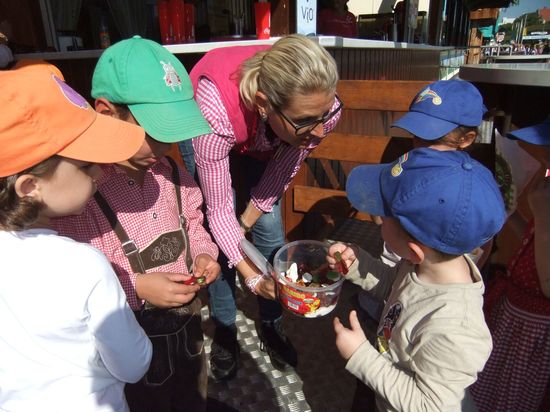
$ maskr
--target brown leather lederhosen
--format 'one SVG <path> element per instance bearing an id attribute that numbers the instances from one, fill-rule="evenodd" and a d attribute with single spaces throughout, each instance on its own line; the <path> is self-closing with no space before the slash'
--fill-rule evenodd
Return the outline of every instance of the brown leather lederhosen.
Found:
<path id="1" fill-rule="evenodd" d="M 165 309 L 158 308 L 147 302 L 140 311 L 134 312 L 138 321 L 153 343 L 153 357 L 149 370 L 144 378 L 146 385 L 161 385 L 172 376 L 175 367 L 174 363 L 177 356 L 177 345 L 181 344 L 181 339 L 189 339 L 190 335 L 189 331 L 185 334 L 185 328 L 194 316 L 200 318 L 201 303 L 198 297 L 188 304 L 173 308 Z M 147 270 L 177 261 L 183 252 L 190 275 L 193 270 L 193 260 L 190 253 L 189 238 L 185 227 L 186 221 L 182 211 L 181 195 L 178 168 L 173 159 L 166 157 L 172 167 L 172 179 L 175 188 L 180 220 L 180 228 L 160 235 L 141 251 L 128 235 L 118 220 L 116 215 L 102 195 L 97 191 L 94 197 L 121 243 L 123 251 L 128 259 L 134 273 L 140 273 L 145 274 Z M 191 358 L 200 355 L 203 348 L 202 331 L 199 344 L 193 348 L 185 347 L 184 352 Z M 186 336 L 177 337 L 181 333 Z"/>

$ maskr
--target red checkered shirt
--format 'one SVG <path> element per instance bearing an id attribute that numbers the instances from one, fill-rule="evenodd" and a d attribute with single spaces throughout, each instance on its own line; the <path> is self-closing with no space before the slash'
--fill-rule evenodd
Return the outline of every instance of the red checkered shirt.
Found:
<path id="1" fill-rule="evenodd" d="M 166 159 L 162 159 L 146 170 L 142 187 L 133 180 L 117 165 L 102 165 L 103 175 L 98 182 L 98 189 L 116 214 L 119 221 L 129 236 L 141 250 L 162 233 L 176 230 L 179 226 L 179 215 L 174 185 L 171 178 L 172 168 Z M 102 251 L 111 262 L 127 295 L 128 303 L 133 310 L 138 310 L 144 302 L 137 298 L 135 291 L 135 283 L 136 275 L 132 270 L 129 262 L 122 250 L 120 242 L 97 203 L 93 198 L 80 216 L 71 216 L 52 220 L 52 227 L 62 235 L 90 244 Z M 200 190 L 194 180 L 185 170 L 180 168 L 179 172 L 181 189 L 182 207 L 191 246 L 190 250 L 193 259 L 199 254 L 205 253 L 217 259 L 218 249 L 203 226 L 202 197 Z M 161 272 L 188 273 L 183 253 L 176 262 L 157 267 L 147 272 Z"/>
<path id="2" fill-rule="evenodd" d="M 210 229 L 218 245 L 228 258 L 230 267 L 244 259 L 238 246 L 243 234 L 238 223 L 234 209 L 233 196 L 229 166 L 229 154 L 235 145 L 236 140 L 232 125 L 217 88 L 214 83 L 205 78 L 200 78 L 195 96 L 203 115 L 211 126 L 213 133 L 193 139 L 196 165 L 202 190 L 206 203 Z M 305 149 L 299 149 L 281 142 L 278 138 L 271 143 L 266 137 L 264 124 L 259 122 L 257 135 L 253 145 L 248 151 L 261 152 L 276 150 L 257 186 L 253 188 L 250 194 L 250 200 L 257 209 L 266 212 L 270 212 L 274 204 L 286 190 L 306 158 L 319 142 Z M 333 130 L 340 117 L 340 112 L 324 125 L 325 134 Z M 338 104 L 336 100 L 331 110 L 336 108 Z"/>

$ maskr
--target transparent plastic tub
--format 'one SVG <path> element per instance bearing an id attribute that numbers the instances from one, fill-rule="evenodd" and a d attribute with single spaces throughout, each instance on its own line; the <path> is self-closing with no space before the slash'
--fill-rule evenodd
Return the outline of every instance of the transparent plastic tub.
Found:
<path id="1" fill-rule="evenodd" d="M 312 273 L 324 279 L 324 275 L 330 271 L 326 259 L 329 245 L 320 241 L 308 240 L 302 240 L 289 243 L 281 248 L 274 257 L 274 273 L 277 289 L 278 298 L 283 307 L 298 316 L 310 318 L 320 317 L 329 313 L 336 307 L 344 279 L 342 276 L 338 275 L 336 280 L 324 284 L 320 283 L 319 287 L 303 286 L 288 280 L 286 276 L 293 262 L 297 264 L 300 274 L 304 272 Z"/>

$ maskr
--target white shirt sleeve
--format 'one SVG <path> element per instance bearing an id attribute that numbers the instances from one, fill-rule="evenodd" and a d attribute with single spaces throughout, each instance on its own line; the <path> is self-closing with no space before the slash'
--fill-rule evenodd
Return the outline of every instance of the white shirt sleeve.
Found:
<path id="1" fill-rule="evenodd" d="M 101 273 L 100 279 L 90 293 L 88 301 L 89 327 L 96 340 L 95 344 L 106 368 L 116 378 L 124 382 L 133 383 L 141 379 L 148 369 L 152 355 L 152 344 L 138 323 L 126 300 L 126 296 L 120 285 L 119 281 L 106 258 L 98 252 L 100 258 L 97 267 L 87 267 L 86 270 L 95 270 Z"/>

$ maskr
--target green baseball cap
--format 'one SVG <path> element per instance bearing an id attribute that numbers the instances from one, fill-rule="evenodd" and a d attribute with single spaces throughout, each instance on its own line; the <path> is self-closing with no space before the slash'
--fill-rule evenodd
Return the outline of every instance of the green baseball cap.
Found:
<path id="1" fill-rule="evenodd" d="M 171 53 L 161 45 L 153 41 L 134 36 L 133 38 L 121 41 L 106 49 L 96 65 L 92 81 L 92 98 L 103 97 L 114 103 L 126 104 L 138 122 L 152 138 L 161 142 L 172 143 L 211 133 L 211 129 L 201 113 L 194 99 L 193 88 L 187 72 L 181 62 Z"/>

